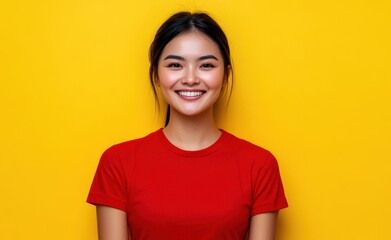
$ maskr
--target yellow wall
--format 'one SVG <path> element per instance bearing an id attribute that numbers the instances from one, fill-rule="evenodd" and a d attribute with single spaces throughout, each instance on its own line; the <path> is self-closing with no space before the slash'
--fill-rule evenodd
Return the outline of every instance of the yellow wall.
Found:
<path id="1" fill-rule="evenodd" d="M 390 223 L 391 183 L 391 99 L 390 2 L 386 0 L 336 0 L 324 1 L 302 0 L 259 1 L 255 0 L 191 0 L 106 1 L 86 0 L 22 1 L 0 2 L 0 102 L 1 106 L 0 201 L 0 239 L 24 240 L 29 239 L 96 239 L 95 208 L 84 202 L 101 152 L 111 144 L 142 136 L 160 126 L 147 76 L 148 66 L 147 50 L 156 29 L 161 22 L 172 13 L 179 10 L 207 10 L 223 25 L 231 42 L 235 67 L 235 88 L 228 110 L 219 117 L 219 125 L 237 135 L 250 140 L 273 151 L 279 160 L 290 208 L 282 211 L 279 220 L 278 239 L 293 240 L 376 239 L 391 239 Z"/>

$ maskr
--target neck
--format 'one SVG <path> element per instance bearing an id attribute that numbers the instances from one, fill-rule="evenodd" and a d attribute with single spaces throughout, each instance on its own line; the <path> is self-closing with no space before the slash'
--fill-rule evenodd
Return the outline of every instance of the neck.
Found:
<path id="1" fill-rule="evenodd" d="M 186 150 L 198 150 L 203 149 L 213 144 L 221 136 L 221 132 L 216 126 L 213 117 L 213 109 L 211 109 L 199 115 L 191 116 L 185 116 L 171 109 L 170 116 L 170 121 L 166 128 L 165 127 L 163 131 L 165 135 L 171 143 L 181 149 Z"/>

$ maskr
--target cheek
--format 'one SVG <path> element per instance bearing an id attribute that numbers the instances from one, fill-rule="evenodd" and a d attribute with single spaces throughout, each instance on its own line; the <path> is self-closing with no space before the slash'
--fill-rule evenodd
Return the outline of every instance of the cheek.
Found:
<path id="1" fill-rule="evenodd" d="M 211 71 L 206 73 L 202 75 L 204 76 L 202 77 L 207 84 L 209 88 L 221 88 L 221 87 L 223 83 L 224 76 L 224 72 L 222 71 Z"/>
<path id="2" fill-rule="evenodd" d="M 159 69 L 158 72 L 158 85 L 162 87 L 169 87 L 173 85 L 176 81 L 177 78 L 178 80 L 178 73 L 177 73 L 170 71 L 166 71 L 163 69 Z"/>
<path id="3" fill-rule="evenodd" d="M 159 70 L 158 73 L 158 83 L 160 87 L 169 87 L 172 83 L 174 78 L 173 74 L 167 71 L 161 70 Z"/>

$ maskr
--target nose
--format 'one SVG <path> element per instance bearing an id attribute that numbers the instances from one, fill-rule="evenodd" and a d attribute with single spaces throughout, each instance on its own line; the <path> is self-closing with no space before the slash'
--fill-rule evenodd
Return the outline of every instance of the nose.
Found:
<path id="1" fill-rule="evenodd" d="M 200 81 L 197 75 L 196 70 L 197 69 L 189 68 L 186 72 L 184 77 L 182 79 L 182 84 L 189 85 L 195 85 L 199 83 L 200 83 Z"/>

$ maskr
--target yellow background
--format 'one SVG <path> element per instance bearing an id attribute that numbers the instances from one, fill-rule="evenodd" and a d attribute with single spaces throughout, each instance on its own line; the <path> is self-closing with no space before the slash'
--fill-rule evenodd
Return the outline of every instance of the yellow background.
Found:
<path id="1" fill-rule="evenodd" d="M 181 10 L 204 10 L 210 12 L 225 29 L 232 47 L 236 80 L 233 95 L 227 111 L 219 111 L 218 126 L 271 150 L 278 158 L 290 207 L 280 212 L 278 239 L 295 240 L 376 239 L 391 239 L 390 223 L 391 183 L 391 126 L 390 2 L 386 0 L 333 0 L 325 1 L 303 0 L 208 0 L 174 0 L 124 1 L 79 0 L 27 1 L 0 2 L 0 75 L 1 133 L 0 178 L 0 239 L 14 240 L 37 239 L 96 239 L 95 208 L 84 202 L 101 153 L 112 144 L 142 136 L 161 126 L 161 119 L 155 111 L 153 97 L 148 81 L 148 47 L 158 26 L 173 12 Z"/>

